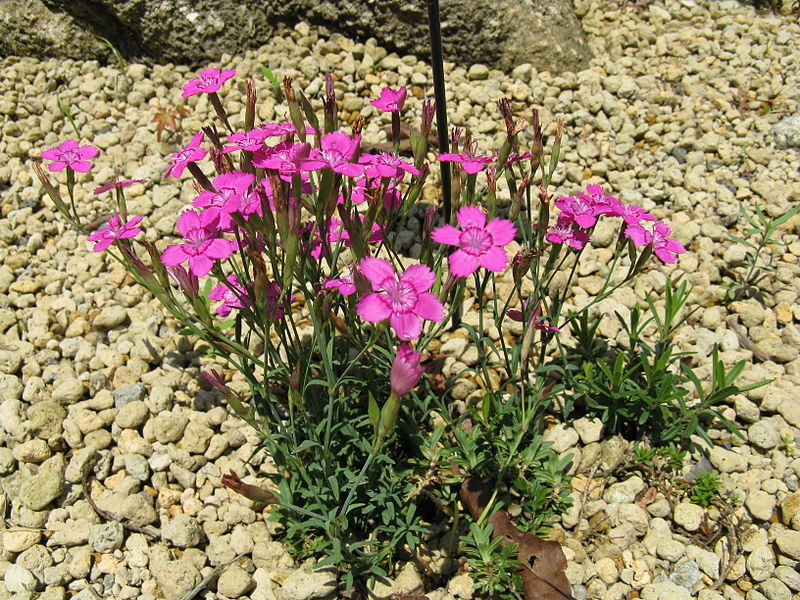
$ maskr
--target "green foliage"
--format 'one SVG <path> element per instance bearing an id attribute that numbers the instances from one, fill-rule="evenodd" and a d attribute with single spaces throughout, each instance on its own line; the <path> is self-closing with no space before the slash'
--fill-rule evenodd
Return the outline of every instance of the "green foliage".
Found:
<path id="1" fill-rule="evenodd" d="M 637 444 L 634 448 L 634 459 L 636 462 L 646 466 L 652 466 L 657 450 L 656 448 L 649 448 L 641 444 Z"/>
<path id="2" fill-rule="evenodd" d="M 260 69 L 265 78 L 267 79 L 272 87 L 272 91 L 274 95 L 276 100 L 279 102 L 283 101 L 283 92 L 280 80 L 278 78 L 268 67 L 261 65 Z"/>
<path id="3" fill-rule="evenodd" d="M 734 434 L 741 436 L 737 426 L 721 414 L 719 407 L 729 397 L 769 383 L 765 381 L 740 387 L 734 384 L 746 364 L 744 360 L 727 370 L 715 347 L 712 353 L 712 378 L 709 386 L 704 386 L 688 362 L 682 361 L 689 355 L 673 351 L 672 339 L 675 333 L 691 314 L 683 310 L 690 294 L 686 281 L 677 286 L 668 279 L 665 289 L 663 307 L 659 309 L 652 294 L 647 299 L 647 311 L 638 306 L 632 310 L 629 322 L 617 315 L 627 334 L 628 348 L 611 348 L 597 340 L 596 331 L 598 320 L 590 321 L 586 312 L 573 318 L 577 345 L 567 353 L 564 388 L 571 392 L 565 399 L 565 419 L 577 410 L 602 420 L 610 432 L 623 434 L 630 439 L 648 438 L 656 446 L 678 445 L 682 447 L 691 445 L 690 437 L 696 434 L 711 444 L 705 429 L 711 421 L 717 420 Z M 646 339 L 645 332 L 651 328 L 655 330 L 651 340 Z M 690 388 L 694 393 L 694 400 L 690 401 Z"/>
<path id="4" fill-rule="evenodd" d="M 710 506 L 712 499 L 719 495 L 720 485 L 720 480 L 718 474 L 711 471 L 703 470 L 698 473 L 694 482 L 692 493 L 690 497 L 691 502 L 704 508 Z"/>
<path id="5" fill-rule="evenodd" d="M 120 51 L 107 39 L 99 35 L 95 37 L 99 40 L 98 41 L 109 48 L 113 55 L 119 69 L 123 71 L 126 67 L 126 62 Z"/>
<path id="6" fill-rule="evenodd" d="M 76 141 L 79 141 L 81 138 L 80 134 L 75 122 L 70 106 L 59 97 L 57 100 L 60 111 L 61 110 L 62 114 L 67 121 L 71 126 L 74 132 L 76 137 Z"/>
<path id="7" fill-rule="evenodd" d="M 772 265 L 773 255 L 765 261 L 762 252 L 770 246 L 786 246 L 785 242 L 775 237 L 781 226 L 800 212 L 800 205 L 794 207 L 780 217 L 769 219 L 757 205 L 754 206 L 754 214 L 749 211 L 743 202 L 740 206 L 741 216 L 749 225 L 742 236 L 728 235 L 731 240 L 748 247 L 743 265 L 728 269 L 726 275 L 730 281 L 724 285 L 728 299 L 735 300 L 746 298 L 754 298 L 763 303 L 765 296 L 765 291 L 762 286 L 772 277 L 776 270 Z"/>
<path id="8" fill-rule="evenodd" d="M 519 564 L 516 554 L 517 543 L 500 544 L 504 539 L 492 535 L 492 525 L 488 523 L 484 524 L 471 523 L 468 534 L 460 538 L 462 543 L 461 547 L 467 558 L 467 563 L 472 570 L 471 574 L 475 588 L 481 598 L 494 599 L 508 599 L 517 597 L 511 591 L 521 588 L 521 579 L 517 571 Z"/>

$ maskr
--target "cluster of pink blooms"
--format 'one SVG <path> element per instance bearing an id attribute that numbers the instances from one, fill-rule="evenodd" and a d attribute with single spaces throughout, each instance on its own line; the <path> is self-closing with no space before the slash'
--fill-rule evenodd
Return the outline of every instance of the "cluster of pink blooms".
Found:
<path id="1" fill-rule="evenodd" d="M 361 136 L 335 131 L 321 135 L 309 126 L 305 133 L 317 136 L 319 146 L 295 141 L 296 129 L 292 122 L 264 123 L 249 131 L 235 132 L 208 152 L 202 145 L 207 135 L 199 131 L 184 148 L 173 154 L 165 175 L 180 178 L 187 168 L 199 177 L 198 163 L 210 153 L 219 172 L 192 201 L 193 208 L 180 214 L 176 226 L 183 240 L 164 249 L 160 259 L 184 290 L 197 290 L 197 278 L 204 277 L 239 250 L 239 243 L 225 235 L 237 231 L 237 222 L 262 215 L 263 209 L 277 210 L 269 177 L 223 167 L 228 153 L 243 152 L 255 168 L 273 171 L 282 181 L 292 182 L 292 192 L 313 193 L 313 173 L 324 170 L 350 179 L 338 200 L 358 205 L 381 194 L 385 211 L 398 210 L 404 197 L 400 190 L 405 175 L 420 176 L 420 170 L 393 153 L 361 153 Z M 387 321 L 401 341 L 392 369 L 392 388 L 400 396 L 416 384 L 421 374 L 420 357 L 408 342 L 421 336 L 424 321 L 442 321 L 446 309 L 432 290 L 437 277 L 427 265 L 415 264 L 398 273 L 388 260 L 367 256 L 343 274 L 334 275 L 322 287 L 348 296 L 359 291 L 353 276 L 358 272 L 372 289 L 360 292 L 355 311 L 363 320 L 374 323 Z M 626 206 L 594 184 L 574 197 L 560 197 L 554 205 L 561 210 L 556 223 L 547 229 L 546 240 L 581 250 L 600 217 L 620 217 L 624 223 L 624 234 L 636 246 L 650 245 L 654 254 L 665 263 L 674 263 L 678 254 L 686 251 L 671 235 L 668 226 L 637 206 Z M 451 276 L 467 277 L 482 269 L 502 273 L 510 262 L 505 248 L 518 233 L 510 219 L 488 218 L 479 206 L 463 205 L 456 213 L 457 226 L 446 224 L 432 230 L 431 241 L 456 248 L 447 256 Z M 313 259 L 320 260 L 333 245 L 350 246 L 350 230 L 338 219 L 329 218 L 323 226 L 312 220 L 293 230 L 303 243 L 302 250 Z M 69 140 L 42 153 L 42 157 L 50 160 L 49 170 L 88 171 L 98 149 Z M 251 291 L 233 274 L 210 291 L 209 298 L 219 303 L 215 312 L 225 318 L 235 309 L 253 307 Z M 89 235 L 98 253 L 121 240 L 128 240 L 141 233 L 139 216 L 123 222 L 119 215 L 112 215 L 103 228 Z M 183 86 L 183 96 L 205 93 L 214 95 L 236 72 L 232 70 L 206 69 Z M 471 176 L 498 162 L 497 156 L 479 156 L 474 143 L 460 153 L 441 153 L 436 159 L 456 163 Z M 266 283 L 267 314 L 279 320 L 292 302 L 276 281 Z M 407 90 L 385 88 L 372 105 L 396 118 L 406 99 Z M 509 317 L 548 331 L 557 330 L 539 319 L 540 303 L 530 300 L 521 311 L 509 311 Z M 383 230 L 375 223 L 367 242 L 376 243 L 383 241 Z M 96 193 L 133 184 L 116 180 L 97 189 Z M 509 156 L 506 165 L 532 156 L 527 154 Z M 298 214 L 300 200 L 291 196 L 288 201 Z"/>
<path id="2" fill-rule="evenodd" d="M 580 251 L 589 240 L 589 234 L 600 217 L 620 217 L 624 224 L 623 234 L 632 241 L 635 247 L 651 245 L 653 254 L 665 263 L 672 264 L 676 262 L 677 255 L 685 252 L 685 248 L 676 240 L 669 237 L 673 234 L 668 226 L 640 207 L 633 205 L 624 205 L 616 198 L 605 193 L 602 187 L 597 185 L 587 185 L 586 193 L 580 192 L 577 197 L 561 196 L 554 204 L 560 211 L 556 224 L 549 227 L 546 236 L 547 240 L 555 244 L 566 244 Z M 651 228 L 645 224 L 655 222 Z"/>

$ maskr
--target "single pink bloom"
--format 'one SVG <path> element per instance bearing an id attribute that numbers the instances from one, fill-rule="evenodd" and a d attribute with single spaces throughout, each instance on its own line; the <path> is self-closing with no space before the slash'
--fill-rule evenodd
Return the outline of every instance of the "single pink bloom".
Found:
<path id="1" fill-rule="evenodd" d="M 231 153 L 239 150 L 255 152 L 263 147 L 263 142 L 268 136 L 267 132 L 261 129 L 256 129 L 246 132 L 238 132 L 228 135 L 226 138 L 232 145 L 222 147 L 222 153 Z"/>
<path id="2" fill-rule="evenodd" d="M 339 242 L 343 243 L 344 247 L 351 248 L 350 234 L 339 219 L 331 218 L 328 226 L 327 241 L 332 244 Z M 319 236 L 319 230 L 315 229 L 314 234 L 317 236 L 311 240 L 309 254 L 316 259 L 319 259 L 323 254 L 324 246 Z M 373 243 L 381 242 L 383 239 L 382 229 L 377 223 L 373 223 L 371 233 L 368 242 Z M 360 220 L 364 221 L 364 215 L 359 215 Z"/>
<path id="3" fill-rule="evenodd" d="M 353 277 L 353 273 L 347 274 L 339 278 L 328 279 L 323 285 L 323 289 L 337 289 L 342 295 L 349 296 L 356 292 L 356 288 Z"/>
<path id="4" fill-rule="evenodd" d="M 296 298 L 288 295 L 284 297 L 282 302 L 279 302 L 283 289 L 280 284 L 274 281 L 269 281 L 267 285 L 265 301 L 268 316 L 275 320 L 281 319 L 286 311 L 290 311 L 292 303 Z"/>
<path id="5" fill-rule="evenodd" d="M 585 196 L 577 198 L 562 196 L 553 204 L 562 211 L 561 217 L 568 219 L 583 229 L 588 229 L 594 226 L 600 213 L 593 202 Z"/>
<path id="6" fill-rule="evenodd" d="M 617 198 L 604 192 L 602 186 L 591 184 L 586 186 L 586 193 L 581 192 L 577 193 L 580 198 L 594 206 L 595 210 L 598 215 L 603 214 L 612 214 L 616 207 L 622 205 Z"/>
<path id="7" fill-rule="evenodd" d="M 267 123 L 263 123 L 258 126 L 258 129 L 262 130 L 266 133 L 267 137 L 292 135 L 298 132 L 295 126 L 292 122 L 281 122 L 275 123 L 269 122 Z M 314 135 L 318 132 L 312 127 L 308 125 L 304 127 L 306 135 Z"/>
<path id="8" fill-rule="evenodd" d="M 399 398 L 406 394 L 417 385 L 425 369 L 420 364 L 421 353 L 415 352 L 409 342 L 402 342 L 398 347 L 397 352 L 392 364 L 390 376 L 390 384 L 392 392 Z"/>
<path id="9" fill-rule="evenodd" d="M 311 152 L 311 147 L 309 143 L 296 144 L 286 141 L 274 146 L 261 149 L 254 154 L 252 162 L 254 166 L 261 168 L 276 170 L 284 177 L 290 178 L 292 175 L 300 173 L 305 169 L 304 164 Z"/>
<path id="10" fill-rule="evenodd" d="M 640 207 L 633 205 L 625 205 L 618 203 L 609 214 L 613 216 L 620 216 L 627 225 L 639 225 L 641 221 L 656 221 L 657 218 Z"/>
<path id="11" fill-rule="evenodd" d="M 434 293 L 428 292 L 435 282 L 436 276 L 426 265 L 418 264 L 410 266 L 398 277 L 389 260 L 366 256 L 360 263 L 359 270 L 371 283 L 373 291 L 362 296 L 356 306 L 356 312 L 363 319 L 370 322 L 378 322 L 389 319 L 390 324 L 400 339 L 405 340 L 417 339 L 422 331 L 422 319 L 440 321 L 444 318 L 445 309 Z"/>
<path id="12" fill-rule="evenodd" d="M 556 225 L 550 226 L 547 231 L 546 240 L 554 244 L 567 244 L 573 248 L 579 250 L 583 248 L 585 244 L 589 243 L 589 237 L 585 231 L 574 227 L 574 223 L 569 216 L 562 214 L 558 219 Z"/>
<path id="13" fill-rule="evenodd" d="M 362 204 L 366 199 L 368 190 L 376 190 L 380 188 L 381 184 L 380 180 L 374 179 L 363 178 L 356 181 L 351 191 L 350 199 L 355 204 Z M 401 206 L 403 197 L 402 193 L 394 186 L 394 182 L 390 181 L 385 192 L 383 205 L 385 209 L 390 211 L 395 210 Z M 344 203 L 344 197 L 340 194 L 340 202 Z"/>
<path id="14" fill-rule="evenodd" d="M 467 154 L 443 153 L 438 156 L 437 160 L 445 162 L 455 162 L 459 163 L 464 171 L 468 174 L 474 174 L 480 172 L 489 164 L 493 163 L 496 159 L 493 157 L 484 157 L 474 156 Z"/>
<path id="15" fill-rule="evenodd" d="M 329 168 L 335 172 L 350 177 L 360 176 L 364 172 L 364 167 L 358 164 L 350 162 L 359 147 L 361 136 L 357 135 L 352 138 L 342 131 L 335 131 L 324 135 L 321 139 L 321 148 L 312 150 L 308 158 L 301 162 L 303 170 L 312 171 Z"/>
<path id="16" fill-rule="evenodd" d="M 52 172 L 56 172 L 68 168 L 76 172 L 88 172 L 92 166 L 89 160 L 95 157 L 99 151 L 96 147 L 89 145 L 80 146 L 75 140 L 68 139 L 57 146 L 46 150 L 41 153 L 41 157 L 50 161 L 47 168 Z"/>
<path id="17" fill-rule="evenodd" d="M 233 69 L 221 71 L 218 69 L 212 68 L 203 70 L 200 72 L 198 77 L 190 80 L 182 87 L 183 90 L 182 97 L 188 97 L 200 93 L 213 93 L 218 91 L 223 83 L 232 78 L 237 72 Z"/>
<path id="18" fill-rule="evenodd" d="M 624 235 L 632 241 L 635 247 L 640 247 L 649 244 L 652 240 L 652 234 L 640 224 L 630 225 L 625 228 Z"/>
<path id="19" fill-rule="evenodd" d="M 208 211 L 199 214 L 190 210 L 182 213 L 177 221 L 177 228 L 186 241 L 181 244 L 177 244 L 167 247 L 161 255 L 161 261 L 166 266 L 175 266 L 188 260 L 191 273 L 198 277 L 205 276 L 212 268 L 216 260 L 225 259 L 231 256 L 236 249 L 236 245 L 234 241 L 219 237 L 218 214 Z"/>
<path id="20" fill-rule="evenodd" d="M 227 317 L 231 312 L 233 308 L 239 308 L 252 306 L 252 303 L 248 297 L 247 290 L 240 283 L 236 275 L 229 275 L 226 279 L 229 285 L 221 284 L 214 287 L 209 293 L 209 299 L 213 301 L 221 301 L 221 303 L 216 309 L 216 313 L 223 317 Z"/>
<path id="21" fill-rule="evenodd" d="M 174 159 L 166 171 L 165 176 L 180 177 L 187 165 L 192 162 L 196 162 L 203 159 L 206 154 L 205 149 L 199 147 L 205 133 L 201 131 L 196 134 L 185 148 L 174 154 L 170 155 Z"/>
<path id="22" fill-rule="evenodd" d="M 487 224 L 485 213 L 476 206 L 467 205 L 460 208 L 456 216 L 460 229 L 448 224 L 438 228 L 430 234 L 434 242 L 460 247 L 449 256 L 450 271 L 454 276 L 465 277 L 474 273 L 479 266 L 494 272 L 501 272 L 507 267 L 508 259 L 504 246 L 510 243 L 516 234 L 516 229 L 512 222 L 506 219 L 495 218 Z"/>
<path id="23" fill-rule="evenodd" d="M 407 96 L 407 87 L 401 87 L 396 91 L 384 86 L 378 99 L 370 101 L 373 106 L 384 112 L 399 112 L 403 106 Z"/>
<path id="24" fill-rule="evenodd" d="M 204 189 L 192 203 L 194 207 L 202 208 L 213 207 L 219 209 L 219 229 L 227 230 L 232 222 L 231 213 L 240 211 L 248 196 L 250 187 L 254 180 L 254 175 L 240 171 L 231 171 L 218 176 L 211 182 L 216 192 Z"/>
<path id="25" fill-rule="evenodd" d="M 87 237 L 88 241 L 97 242 L 93 248 L 94 252 L 100 252 L 106 249 L 117 239 L 127 239 L 132 238 L 141 233 L 141 229 L 137 227 L 143 218 L 142 216 L 137 216 L 122 224 L 120 216 L 115 214 L 106 221 L 105 228 L 96 230 Z"/>
<path id="26" fill-rule="evenodd" d="M 419 175 L 419 171 L 414 165 L 403 160 L 394 154 L 389 153 L 371 154 L 365 153 L 360 155 L 358 163 L 367 165 L 365 174 L 369 177 L 402 179 L 406 172 L 415 175 Z"/>
<path id="27" fill-rule="evenodd" d="M 670 228 L 664 222 L 657 222 L 654 226 L 652 238 L 653 253 L 663 262 L 669 264 L 674 264 L 677 259 L 677 255 L 686 252 L 685 248 L 675 239 L 669 237 L 672 233 Z"/>

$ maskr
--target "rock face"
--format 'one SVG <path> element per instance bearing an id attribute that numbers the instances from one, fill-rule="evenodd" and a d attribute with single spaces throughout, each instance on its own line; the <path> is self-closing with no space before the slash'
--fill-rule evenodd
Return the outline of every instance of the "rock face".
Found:
<path id="1" fill-rule="evenodd" d="M 201 64 L 218 58 L 224 53 L 235 53 L 265 44 L 279 27 L 294 24 L 301 19 L 362 40 L 374 36 L 379 43 L 401 54 L 414 54 L 424 59 L 429 56 L 426 2 L 354 0 L 325 1 L 307 0 L 289 0 L 277 3 L 249 0 L 232 3 L 219 0 L 0 0 L 0 54 L 71 57 L 83 59 L 109 57 L 109 50 L 93 37 L 98 35 L 108 39 L 126 56 L 146 56 L 161 62 Z M 522 63 L 530 63 L 540 70 L 558 72 L 586 68 L 590 53 L 571 0 L 442 0 L 440 7 L 445 58 L 463 66 L 482 63 L 507 71 Z"/>

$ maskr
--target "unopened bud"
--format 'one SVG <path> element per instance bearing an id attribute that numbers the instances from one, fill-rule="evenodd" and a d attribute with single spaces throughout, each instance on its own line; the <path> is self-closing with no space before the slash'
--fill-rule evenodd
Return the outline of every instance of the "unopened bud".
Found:
<path id="1" fill-rule="evenodd" d="M 249 130 L 253 129 L 255 120 L 257 96 L 255 86 L 252 78 L 248 77 L 245 81 L 246 103 L 245 124 L 245 128 Z"/>
<path id="2" fill-rule="evenodd" d="M 523 280 L 529 271 L 534 255 L 528 248 L 524 247 L 518 251 L 512 260 L 512 271 L 515 284 L 519 285 Z"/>
<path id="3" fill-rule="evenodd" d="M 514 137 L 514 128 L 513 115 L 511 111 L 509 100 L 506 98 L 501 98 L 498 103 L 500 111 L 504 121 L 506 127 L 507 133 L 509 137 Z"/>

